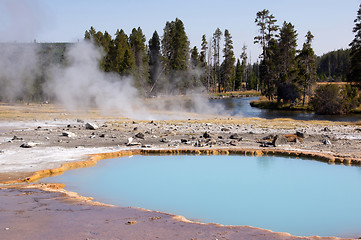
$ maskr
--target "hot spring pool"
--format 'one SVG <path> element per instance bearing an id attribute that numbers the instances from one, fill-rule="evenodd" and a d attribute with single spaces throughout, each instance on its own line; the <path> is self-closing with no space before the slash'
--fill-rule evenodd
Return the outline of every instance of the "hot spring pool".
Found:
<path id="1" fill-rule="evenodd" d="M 138 155 L 130 157 L 125 157 L 100 161 L 95 167 L 67 171 L 63 175 L 43 179 L 44 182 L 57 182 L 66 184 L 66 189 L 87 196 L 92 196 L 95 200 L 115 205 L 137 207 L 180 215 L 192 220 L 208 223 L 219 223 L 225 225 L 245 225 L 267 229 L 278 232 L 287 232 L 294 235 L 305 236 L 317 235 L 322 236 L 361 237 L 361 168 L 338 165 L 330 165 L 321 162 L 284 157 L 267 156 L 257 157 L 218 155 L 213 156 L 197 155 L 145 156 Z"/>

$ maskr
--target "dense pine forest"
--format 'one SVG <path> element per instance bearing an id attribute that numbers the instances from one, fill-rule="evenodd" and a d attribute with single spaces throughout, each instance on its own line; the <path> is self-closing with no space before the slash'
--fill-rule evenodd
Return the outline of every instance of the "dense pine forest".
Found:
<path id="1" fill-rule="evenodd" d="M 304 36 L 299 36 L 293 24 L 289 22 L 277 23 L 277 19 L 266 9 L 256 13 L 255 24 L 259 34 L 254 37 L 254 43 L 262 47 L 262 52 L 257 62 L 250 63 L 247 53 L 247 46 L 234 46 L 231 33 L 226 29 L 222 30 L 217 28 L 211 36 L 202 35 L 201 46 L 191 46 L 183 22 L 177 18 L 173 21 L 166 22 L 162 34 L 155 31 L 148 41 L 140 27 L 133 29 L 128 35 L 122 28 L 113 33 L 99 31 L 92 27 L 84 32 L 84 40 L 92 43 L 102 50 L 102 57 L 99 62 L 99 67 L 103 72 L 115 73 L 125 77 L 132 77 L 134 85 L 142 96 L 147 97 L 162 94 L 185 94 L 196 89 L 210 93 L 215 92 L 222 93 L 231 91 L 254 90 L 260 91 L 271 101 L 282 103 L 300 104 L 304 105 L 309 103 L 320 113 L 331 113 L 327 109 L 318 111 L 319 106 L 329 96 L 328 92 L 337 95 L 341 106 L 332 113 L 346 113 L 360 104 L 358 89 L 361 82 L 361 4 L 355 22 L 354 32 L 356 37 L 350 44 L 350 49 L 341 49 L 327 53 L 321 56 L 316 56 L 312 47 L 312 42 L 315 37 L 310 31 Z M 12 75 L 0 73 L 1 84 L 0 95 L 0 101 L 39 101 L 52 100 L 43 90 L 49 77 L 47 73 L 49 69 L 56 65 L 65 66 L 71 64 L 66 57 L 67 49 L 75 43 L 57 43 L 9 44 L 3 43 L 0 47 L 1 52 L 5 52 L 12 48 L 16 50 L 8 57 L 9 61 L 22 57 L 27 48 L 34 48 L 36 52 L 36 67 L 30 67 L 20 77 L 33 79 L 30 85 L 18 87 L 21 94 L 9 95 L 7 89 L 13 86 Z M 317 82 L 350 82 L 346 87 L 322 85 L 317 89 Z M 241 56 L 235 56 L 234 51 L 234 47 L 242 49 Z M 297 46 L 298 37 L 304 39 L 303 46 Z M 323 93 L 323 99 L 318 98 Z M 26 75 L 33 74 L 32 78 Z"/>

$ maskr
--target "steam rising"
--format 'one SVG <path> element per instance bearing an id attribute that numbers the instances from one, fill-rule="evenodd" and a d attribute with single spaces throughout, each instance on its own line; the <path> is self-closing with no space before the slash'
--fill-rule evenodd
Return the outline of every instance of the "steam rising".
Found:
<path id="1" fill-rule="evenodd" d="M 133 79 L 130 77 L 121 77 L 114 73 L 105 73 L 99 67 L 99 62 L 103 55 L 102 50 L 87 41 L 83 41 L 70 47 L 66 55 L 68 66 L 64 67 L 56 66 L 52 68 L 50 75 L 50 80 L 46 85 L 44 89 L 50 96 L 55 96 L 56 100 L 71 110 L 87 110 L 91 108 L 99 108 L 103 114 L 117 114 L 122 116 L 140 119 L 146 119 L 185 118 L 184 112 L 192 112 L 204 114 L 215 114 L 221 110 L 210 106 L 208 102 L 208 98 L 199 94 L 193 94 L 202 91 L 193 90 L 193 93 L 181 98 L 173 97 L 164 97 L 151 99 L 145 104 L 138 91 L 133 85 Z M 155 109 L 159 112 L 157 114 L 153 113 Z"/>
<path id="2" fill-rule="evenodd" d="M 0 90 L 0 94 L 4 99 L 2 100 L 9 101 L 13 101 L 18 98 L 23 98 L 23 100 L 31 100 L 27 98 L 26 93 L 30 93 L 34 91 L 33 84 L 36 78 L 39 69 L 36 46 L 35 44 L 0 44 Z"/>
<path id="3" fill-rule="evenodd" d="M 104 114 L 115 114 L 121 116 L 142 119 L 186 118 L 185 112 L 192 112 L 202 114 L 218 114 L 223 111 L 222 107 L 210 105 L 205 90 L 201 87 L 194 89 L 185 96 L 165 96 L 148 99 L 143 99 L 138 91 L 134 86 L 132 77 L 122 77 L 115 73 L 106 73 L 100 69 L 99 62 L 103 55 L 102 50 L 89 42 L 85 41 L 69 45 L 65 56 L 66 64 L 47 67 L 50 63 L 39 54 L 39 45 L 35 43 L 28 43 L 33 41 L 41 29 L 46 15 L 37 0 L 1 0 L 0 7 L 4 12 L 0 17 L 4 24 L 0 26 L 0 45 L 0 101 L 13 102 L 17 100 L 34 101 L 41 99 L 31 99 L 35 96 L 47 96 L 72 111 L 84 111 L 97 108 Z M 157 86 L 160 90 L 164 89 L 168 92 L 178 94 L 178 87 L 186 84 L 185 78 L 176 78 L 172 80 L 174 87 L 160 81 Z M 202 72 L 196 69 L 191 69 L 186 75 L 200 79 Z M 26 43 L 9 43 L 15 40 Z M 42 90 L 44 94 L 39 94 Z"/>
<path id="4" fill-rule="evenodd" d="M 104 114 L 111 113 L 115 111 L 125 116 L 132 116 L 136 112 L 145 112 L 142 102 L 139 98 L 137 89 L 133 87 L 131 78 L 122 78 L 114 74 L 102 72 L 99 67 L 99 62 L 102 57 L 102 52 L 89 42 L 84 41 L 71 46 L 67 54 L 66 58 L 69 63 L 67 67 L 53 67 L 50 74 L 50 81 L 44 88 L 48 94 L 55 97 L 58 102 L 65 105 L 69 110 L 87 110 L 91 108 L 99 108 Z"/>
<path id="5" fill-rule="evenodd" d="M 148 120 L 153 119 L 162 119 L 187 118 L 189 112 L 200 114 L 218 114 L 223 112 L 223 108 L 209 104 L 208 98 L 203 88 L 194 89 L 186 95 L 178 96 L 164 96 L 144 99 L 134 86 L 132 77 L 122 77 L 115 73 L 106 73 L 100 69 L 99 63 L 103 56 L 102 50 L 90 42 L 84 41 L 69 46 L 65 54 L 66 65 L 55 65 L 45 70 L 46 79 L 42 85 L 42 89 L 46 96 L 72 111 L 87 111 L 91 109 L 99 109 L 103 115 L 114 115 L 131 118 Z M 38 44 L 0 44 L 0 85 L 0 95 L 4 101 L 13 101 L 20 99 L 31 101 L 32 92 L 40 90 L 33 87 L 40 85 L 33 82 L 41 80 L 40 62 L 37 48 Z"/>

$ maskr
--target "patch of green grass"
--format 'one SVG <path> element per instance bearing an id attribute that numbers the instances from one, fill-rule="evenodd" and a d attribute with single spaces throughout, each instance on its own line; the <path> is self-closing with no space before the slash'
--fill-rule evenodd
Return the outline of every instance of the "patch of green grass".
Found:
<path id="1" fill-rule="evenodd" d="M 313 108 L 309 105 L 296 104 L 286 103 L 280 102 L 282 103 L 277 103 L 276 101 L 262 100 L 254 100 L 256 101 L 251 101 L 250 105 L 253 107 L 255 107 L 263 109 L 274 109 L 278 110 L 297 111 L 313 111 Z"/>

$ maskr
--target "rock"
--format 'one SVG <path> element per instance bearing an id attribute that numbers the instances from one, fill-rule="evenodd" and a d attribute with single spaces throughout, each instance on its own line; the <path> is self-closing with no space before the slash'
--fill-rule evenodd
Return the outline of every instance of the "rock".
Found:
<path id="1" fill-rule="evenodd" d="M 237 140 L 242 139 L 237 133 L 233 133 L 235 134 L 231 134 L 229 138 L 229 139 L 233 139 Z"/>
<path id="2" fill-rule="evenodd" d="M 185 144 L 189 141 L 186 139 L 181 139 L 181 141 L 180 139 L 181 143 L 185 143 Z"/>
<path id="3" fill-rule="evenodd" d="M 28 142 L 26 143 L 22 143 L 24 144 L 20 145 L 20 147 L 25 148 L 31 148 L 36 146 L 38 144 L 33 142 Z"/>
<path id="4" fill-rule="evenodd" d="M 15 141 L 15 140 L 19 141 L 23 141 L 23 138 L 19 138 L 16 136 L 14 136 L 11 140 Z"/>
<path id="5" fill-rule="evenodd" d="M 133 142 L 134 139 L 131 137 L 129 138 L 128 139 L 128 143 L 127 141 L 126 146 L 138 146 L 142 144 L 138 142 Z"/>
<path id="6" fill-rule="evenodd" d="M 304 132 L 301 132 L 297 131 L 296 134 L 297 137 L 301 138 L 305 138 L 306 136 Z"/>
<path id="7" fill-rule="evenodd" d="M 328 132 L 332 131 L 327 127 L 325 127 L 322 131 Z"/>
<path id="8" fill-rule="evenodd" d="M 322 142 L 324 145 L 332 145 L 331 141 L 328 139 L 323 139 Z"/>
<path id="9" fill-rule="evenodd" d="M 128 225 L 133 225 L 137 223 L 136 221 L 129 221 L 125 224 Z"/>
<path id="10" fill-rule="evenodd" d="M 133 138 L 131 137 L 129 137 L 127 142 L 126 145 L 128 145 L 132 143 L 133 142 Z"/>
<path id="11" fill-rule="evenodd" d="M 208 132 L 204 132 L 203 134 L 203 138 L 207 138 L 205 139 L 210 138 L 211 138 L 211 136 Z"/>
<path id="12" fill-rule="evenodd" d="M 99 135 L 99 137 L 104 138 L 105 136 L 105 134 L 103 133 Z"/>
<path id="13" fill-rule="evenodd" d="M 76 134 L 71 132 L 65 131 L 63 133 L 62 131 L 62 136 L 69 137 L 71 138 L 76 137 Z"/>
<path id="14" fill-rule="evenodd" d="M 272 145 L 275 147 L 282 145 L 287 145 L 289 144 L 288 140 L 285 136 L 281 135 L 276 135 L 272 142 Z"/>
<path id="15" fill-rule="evenodd" d="M 90 122 L 86 123 L 85 127 L 87 128 L 85 129 L 94 130 L 95 130 L 99 128 L 96 124 L 92 123 L 88 123 Z"/>
<path id="16" fill-rule="evenodd" d="M 204 146 L 200 140 L 196 141 L 196 143 L 194 145 L 194 147 L 203 147 Z"/>
<path id="17" fill-rule="evenodd" d="M 137 138 L 144 139 L 144 134 L 139 132 L 140 133 L 138 133 L 134 136 Z"/>
<path id="18" fill-rule="evenodd" d="M 207 143 L 209 145 L 216 145 L 217 143 L 218 142 L 214 139 L 210 139 Z"/>
<path id="19" fill-rule="evenodd" d="M 237 141 L 233 140 L 229 142 L 229 145 L 233 146 L 237 146 Z"/>
<path id="20" fill-rule="evenodd" d="M 84 121 L 80 119 L 75 120 L 79 123 L 84 123 Z"/>
<path id="21" fill-rule="evenodd" d="M 226 132 L 230 131 L 230 129 L 226 128 L 221 128 L 221 131 L 225 131 Z"/>
<path id="22" fill-rule="evenodd" d="M 162 138 L 160 141 L 161 142 L 166 143 L 170 142 L 165 138 Z"/>
<path id="23" fill-rule="evenodd" d="M 275 140 L 273 139 L 277 136 L 271 134 L 267 136 L 262 138 L 262 140 Z"/>

